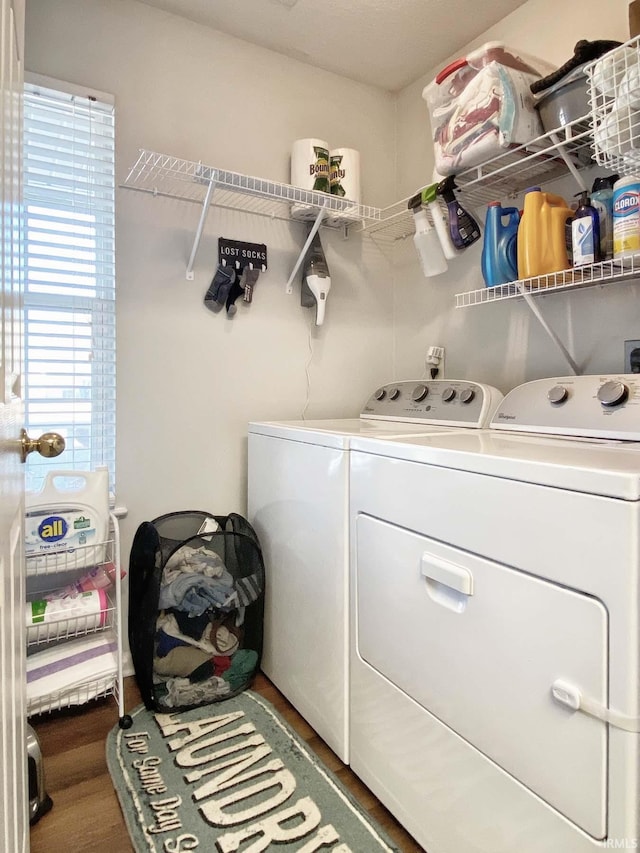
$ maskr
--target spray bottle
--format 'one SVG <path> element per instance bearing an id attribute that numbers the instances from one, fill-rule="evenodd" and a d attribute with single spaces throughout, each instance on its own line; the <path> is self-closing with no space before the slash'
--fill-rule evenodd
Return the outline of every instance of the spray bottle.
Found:
<path id="1" fill-rule="evenodd" d="M 413 211 L 421 205 L 426 207 L 431 215 L 432 221 L 439 239 L 444 257 L 448 260 L 454 259 L 458 254 L 452 242 L 449 234 L 448 225 L 439 201 L 437 197 L 437 183 L 434 183 L 424 188 L 410 199 L 407 206 Z"/>
<path id="2" fill-rule="evenodd" d="M 413 238 L 421 263 L 423 274 L 427 277 L 435 276 L 445 272 L 448 268 L 437 233 L 430 224 L 426 210 L 422 206 L 421 192 L 409 199 L 408 206 L 412 211 L 416 230 Z"/>
<path id="3" fill-rule="evenodd" d="M 450 235 L 454 246 L 458 249 L 464 249 L 471 245 L 479 239 L 481 235 L 480 227 L 474 218 L 459 203 L 455 196 L 455 183 L 454 176 L 450 176 L 437 185 L 437 194 L 443 198 L 447 205 Z"/>
<path id="4" fill-rule="evenodd" d="M 316 232 L 310 246 L 304 263 L 301 292 L 301 306 L 306 307 L 316 307 L 316 319 L 315 324 L 319 326 L 323 324 L 327 297 L 331 287 L 331 281 L 326 260 L 318 232 Z"/>

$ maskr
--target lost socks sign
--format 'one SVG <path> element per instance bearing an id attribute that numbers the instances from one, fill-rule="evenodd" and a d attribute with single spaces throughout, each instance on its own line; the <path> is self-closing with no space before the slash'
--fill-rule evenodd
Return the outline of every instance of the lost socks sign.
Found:
<path id="1" fill-rule="evenodd" d="M 255 268 L 263 272 L 267 270 L 267 248 L 265 244 L 257 244 L 223 238 L 219 238 L 218 245 L 219 263 L 226 263 L 226 265 L 234 265 L 238 268 L 243 268 L 251 264 Z"/>

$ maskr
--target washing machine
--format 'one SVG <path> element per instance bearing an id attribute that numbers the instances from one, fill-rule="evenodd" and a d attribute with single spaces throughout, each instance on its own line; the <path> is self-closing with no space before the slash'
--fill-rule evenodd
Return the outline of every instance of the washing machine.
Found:
<path id="1" fill-rule="evenodd" d="M 640 377 L 603 375 L 537 380 L 516 388 L 502 399 L 488 429 L 381 441 L 362 437 L 352 440 L 350 458 L 351 587 L 350 766 L 429 853 L 588 853 L 609 848 L 637 849 L 640 839 Z"/>
<path id="2" fill-rule="evenodd" d="M 458 428 L 474 429 L 486 425 L 502 394 L 493 387 L 469 381 L 402 381 L 378 388 L 366 402 L 358 419 L 250 423 L 248 438 L 248 516 L 257 533 L 264 552 L 266 575 L 263 671 L 342 760 L 348 764 L 348 674 L 349 648 L 348 558 L 349 456 L 351 441 L 358 436 L 376 436 L 382 440 L 394 436 L 449 432 Z"/>

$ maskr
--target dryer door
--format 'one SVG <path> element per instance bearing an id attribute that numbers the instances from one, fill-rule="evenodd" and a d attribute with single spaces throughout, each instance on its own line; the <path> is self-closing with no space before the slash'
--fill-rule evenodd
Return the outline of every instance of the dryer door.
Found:
<path id="1" fill-rule="evenodd" d="M 598 600 L 462 551 L 366 515 L 358 515 L 356 524 L 355 569 L 356 643 L 359 656 L 428 711 L 594 838 L 606 837 L 607 726 L 600 721 L 556 705 L 551 697 L 550 686 L 561 677 L 601 704 L 607 705 L 607 612 Z"/>

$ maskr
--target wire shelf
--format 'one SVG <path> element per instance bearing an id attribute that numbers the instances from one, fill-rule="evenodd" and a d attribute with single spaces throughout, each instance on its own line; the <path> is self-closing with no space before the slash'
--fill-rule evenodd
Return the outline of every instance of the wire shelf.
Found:
<path id="1" fill-rule="evenodd" d="M 476 167 L 461 172 L 455 178 L 462 199 L 470 207 L 474 209 L 488 205 L 492 201 L 513 198 L 530 186 L 550 181 L 566 175 L 568 171 L 581 170 L 593 164 L 591 123 L 589 116 L 584 116 L 562 127 L 546 133 L 530 142 L 509 150 Z"/>
<path id="2" fill-rule="evenodd" d="M 573 122 L 543 135 L 527 143 L 509 150 L 482 164 L 464 171 L 455 176 L 459 196 L 463 204 L 474 210 L 483 208 L 493 201 L 514 198 L 529 186 L 550 181 L 593 165 L 591 120 L 588 115 Z M 364 225 L 363 231 L 373 237 L 395 241 L 414 234 L 413 216 L 407 206 L 408 198 L 379 211 L 379 217 Z M 441 205 L 446 219 L 446 207 L 442 201 Z"/>
<path id="3" fill-rule="evenodd" d="M 27 553 L 25 559 L 27 576 L 30 577 L 76 571 L 84 568 L 88 569 L 100 565 L 107 566 L 116 563 L 116 540 L 110 539 L 97 544 L 83 545 L 65 550 L 55 550 L 39 551 L 35 553 Z"/>
<path id="4" fill-rule="evenodd" d="M 358 204 L 354 201 L 325 193 L 311 191 L 289 185 L 216 168 L 195 162 L 141 149 L 139 157 L 124 182 L 123 187 L 162 196 L 203 203 L 210 183 L 214 183 L 213 205 L 220 208 L 240 210 L 277 219 L 311 221 L 315 220 L 320 209 L 324 209 L 327 215 L 323 223 L 333 227 L 346 226 L 379 218 L 380 209 Z"/>
<path id="5" fill-rule="evenodd" d="M 509 299 L 522 298 L 524 293 L 533 296 L 611 283 L 637 277 L 640 272 L 640 254 L 622 259 L 617 259 L 565 270 L 542 276 L 524 279 L 492 287 L 456 294 L 456 308 L 462 308 Z"/>
<path id="6" fill-rule="evenodd" d="M 114 670 L 114 675 L 89 681 L 71 690 L 65 690 L 55 693 L 51 693 L 46 696 L 27 700 L 27 716 L 31 717 L 83 705 L 88 702 L 107 698 L 112 696 L 119 705 L 121 701 L 117 679 Z"/>
<path id="7" fill-rule="evenodd" d="M 640 174 L 640 37 L 636 37 L 585 67 L 588 80 L 594 155 L 597 163 L 622 175 Z"/>
<path id="8" fill-rule="evenodd" d="M 325 212 L 324 225 L 335 227 L 354 227 L 375 239 L 392 242 L 414 234 L 413 216 L 407 205 L 409 197 L 384 208 L 361 205 L 347 199 L 225 170 L 142 149 L 137 161 L 121 186 L 159 196 L 184 200 L 204 205 L 208 188 L 213 184 L 212 205 L 284 220 L 314 221 L 322 208 Z M 465 204 L 473 209 L 482 208 L 493 200 L 513 198 L 532 184 L 546 182 L 592 165 L 592 125 L 588 115 L 574 122 L 507 151 L 478 166 L 466 170 L 455 176 L 459 194 Z"/>
<path id="9" fill-rule="evenodd" d="M 59 613 L 59 619 L 27 625 L 27 648 L 55 641 L 66 640 L 103 631 L 116 629 L 115 621 L 116 609 L 112 594 L 110 590 L 105 593 L 107 598 L 105 606 L 93 613 L 84 613 L 74 616 L 73 599 L 68 602 L 69 606 L 65 613 Z M 47 593 L 42 594 L 38 596 L 45 597 Z"/>
<path id="10" fill-rule="evenodd" d="M 27 657 L 27 714 L 31 716 L 81 705 L 89 701 L 114 696 L 117 705 L 121 725 L 126 725 L 123 682 L 122 603 L 119 524 L 116 515 L 109 513 L 109 539 L 103 542 L 55 551 L 38 552 L 26 555 L 27 576 L 26 631 Z M 99 597 L 94 612 L 74 607 L 74 599 L 70 597 L 64 610 L 55 616 L 50 614 L 48 620 L 32 624 L 31 602 L 44 599 L 48 593 L 62 590 L 96 569 L 108 575 L 112 582 Z"/>

